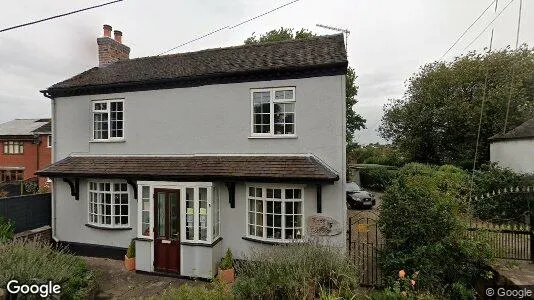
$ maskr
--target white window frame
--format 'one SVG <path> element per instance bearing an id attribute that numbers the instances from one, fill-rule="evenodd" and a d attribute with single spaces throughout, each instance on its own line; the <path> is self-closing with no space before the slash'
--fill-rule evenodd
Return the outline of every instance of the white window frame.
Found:
<path id="1" fill-rule="evenodd" d="M 214 185 L 209 184 L 199 184 L 195 185 L 188 185 L 183 187 L 181 191 L 181 212 L 182 217 L 181 228 L 181 242 L 204 244 L 210 244 L 215 240 L 212 234 L 213 230 L 212 221 L 213 217 L 212 206 Z M 194 188 L 193 205 L 194 212 L 193 215 L 193 239 L 186 239 L 186 225 L 187 221 L 186 208 L 186 188 Z M 206 219 L 207 236 L 205 241 L 200 239 L 200 205 L 199 198 L 200 195 L 199 188 L 207 188 L 207 206 Z"/>
<path id="2" fill-rule="evenodd" d="M 92 129 L 91 134 L 91 140 L 98 142 L 108 142 L 121 141 L 125 140 L 125 127 L 126 123 L 125 112 L 125 103 L 124 98 L 116 98 L 114 99 L 109 99 L 95 100 L 91 101 L 91 124 L 92 122 L 91 129 Z M 111 102 L 122 102 L 122 137 L 111 137 Z M 102 138 L 99 139 L 95 138 L 95 114 L 101 114 L 104 113 L 108 115 L 107 122 L 107 128 L 108 136 L 106 139 Z M 95 110 L 95 105 L 101 103 L 106 103 L 106 110 Z"/>
<path id="3" fill-rule="evenodd" d="M 121 228 L 131 228 L 131 220 L 132 216 L 130 211 L 131 209 L 131 201 L 133 196 L 131 192 L 131 189 L 126 181 L 122 180 L 110 180 L 94 179 L 90 179 L 86 181 L 87 185 L 87 224 L 97 227 L 106 228 L 114 228 L 112 229 Z M 111 218 L 112 224 L 104 224 L 97 222 L 92 222 L 90 216 L 91 196 L 91 192 L 99 192 L 99 190 L 91 190 L 90 186 L 91 182 L 98 184 L 103 183 L 110 183 L 111 203 Z M 128 196 L 128 216 L 128 224 L 122 224 L 114 225 L 114 196 L 116 192 L 112 190 L 114 184 L 126 184 L 127 189 L 126 193 Z M 100 201 L 97 205 L 98 211 L 97 216 L 97 220 L 102 215 L 100 212 Z M 120 192 L 121 194 L 125 192 Z"/>
<path id="4" fill-rule="evenodd" d="M 305 239 L 306 232 L 305 203 L 305 185 L 281 184 L 263 184 L 247 183 L 245 190 L 246 207 L 245 214 L 245 236 L 250 239 L 271 242 L 280 243 L 303 242 Z M 301 204 L 302 230 L 300 239 L 289 239 L 283 238 L 279 239 L 273 238 L 267 238 L 267 208 L 266 202 L 269 201 L 266 196 L 266 189 L 281 189 L 282 197 L 282 212 L 281 229 L 283 234 L 286 228 L 285 225 L 285 219 L 286 215 L 285 210 L 285 189 L 301 189 L 301 194 L 300 202 Z M 249 216 L 249 188 L 262 188 L 263 212 L 263 237 L 257 237 L 259 236 L 249 234 L 249 224 L 248 220 Z"/>
<path id="5" fill-rule="evenodd" d="M 52 135 L 47 135 L 47 148 L 51 148 L 52 146 Z"/>
<path id="6" fill-rule="evenodd" d="M 137 236 L 140 238 L 154 240 L 154 217 L 155 213 L 154 208 L 154 190 L 159 189 L 180 190 L 180 242 L 195 244 L 210 244 L 217 240 L 221 234 L 220 206 L 221 204 L 220 200 L 214 192 L 216 186 L 220 194 L 221 186 L 210 182 L 180 182 L 148 181 L 137 181 L 138 195 L 138 204 L 137 215 L 138 213 Z M 199 240 L 199 188 L 207 188 L 207 241 Z M 186 239 L 186 188 L 193 188 L 194 192 L 193 203 L 194 207 L 193 224 L 194 232 L 193 239 Z M 150 195 L 150 212 L 149 216 L 150 232 L 150 236 L 144 236 L 142 233 L 142 198 L 143 200 L 142 189 L 143 186 L 148 186 Z M 213 201 L 218 201 L 219 207 L 219 236 L 213 236 Z"/>
<path id="7" fill-rule="evenodd" d="M 24 141 L 10 140 L 5 140 L 7 141 L 3 141 L 3 154 L 10 155 L 23 155 L 24 153 Z"/>
<path id="8" fill-rule="evenodd" d="M 277 138 L 297 137 L 296 124 L 297 117 L 296 114 L 296 87 L 277 87 L 275 88 L 270 88 L 250 89 L 250 137 Z M 270 110 L 269 114 L 270 119 L 269 123 L 270 129 L 269 133 L 254 133 L 254 107 L 253 96 L 255 92 L 270 92 Z M 274 107 L 275 103 L 290 103 L 294 104 L 293 121 L 293 134 L 275 134 L 274 127 L 275 127 L 274 116 Z M 293 99 L 291 100 L 286 99 L 280 100 L 275 100 L 275 92 L 283 90 L 291 90 L 293 93 Z"/>

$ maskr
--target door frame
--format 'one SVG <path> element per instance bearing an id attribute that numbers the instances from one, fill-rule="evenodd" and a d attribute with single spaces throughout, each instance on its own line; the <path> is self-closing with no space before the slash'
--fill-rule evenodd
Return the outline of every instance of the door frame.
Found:
<path id="1" fill-rule="evenodd" d="M 154 221 L 154 225 L 152 229 L 154 236 L 154 247 L 153 256 L 154 254 L 153 264 L 154 270 L 158 272 L 172 273 L 181 274 L 182 263 L 181 246 L 181 210 L 182 192 L 181 188 L 157 188 L 153 188 L 152 200 L 154 204 L 154 209 L 152 215 Z M 166 194 L 165 201 L 165 213 L 166 225 L 165 229 L 166 233 L 166 240 L 171 242 L 169 244 L 176 242 L 177 246 L 177 250 L 178 269 L 174 271 L 166 269 L 160 269 L 156 264 L 157 260 L 156 259 L 157 255 L 156 248 L 156 244 L 161 240 L 155 233 L 158 226 L 158 220 L 157 216 L 158 210 L 158 203 L 157 194 L 163 192 Z M 168 197 L 169 194 L 177 194 L 177 201 L 176 205 L 178 222 L 178 229 L 177 227 L 178 234 L 175 240 L 172 239 L 170 230 L 171 228 L 169 223 L 171 211 L 170 212 L 171 205 L 170 200 Z"/>
<path id="2" fill-rule="evenodd" d="M 156 272 L 154 267 L 155 257 L 154 217 L 155 215 L 154 190 L 160 189 L 169 190 L 180 190 L 181 195 L 180 202 L 180 211 L 182 224 L 182 228 L 184 223 L 185 201 L 185 188 L 190 187 L 203 187 L 212 188 L 216 186 L 215 182 L 199 182 L 153 181 L 141 180 L 137 182 L 138 195 L 139 199 L 137 202 L 138 207 L 137 211 L 138 215 L 137 230 L 137 238 L 150 241 L 150 262 L 149 264 L 151 272 Z M 143 206 L 142 195 L 143 187 L 149 187 L 149 211 L 150 221 L 149 219 L 150 232 L 150 236 L 142 236 L 142 218 Z M 185 230 L 180 229 L 180 242 L 185 241 Z M 184 261 L 183 247 L 180 247 L 180 262 Z M 180 274 L 184 274 L 184 264 L 180 264 Z M 207 194 L 211 197 L 211 193 Z M 221 205 L 222 201 L 218 204 Z"/>

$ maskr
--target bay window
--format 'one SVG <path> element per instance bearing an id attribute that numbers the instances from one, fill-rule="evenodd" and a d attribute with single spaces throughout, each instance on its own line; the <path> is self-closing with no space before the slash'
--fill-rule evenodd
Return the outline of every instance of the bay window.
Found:
<path id="1" fill-rule="evenodd" d="M 274 187 L 248 186 L 247 193 L 247 236 L 256 239 L 278 241 L 282 242 L 287 241 L 301 240 L 303 236 L 303 192 L 302 188 L 288 187 Z"/>
<path id="2" fill-rule="evenodd" d="M 95 226 L 115 228 L 129 228 L 129 193 L 127 183 L 123 182 L 109 181 L 89 181 L 89 210 L 88 223 Z"/>
<path id="3" fill-rule="evenodd" d="M 254 89 L 251 91 L 252 113 L 251 135 L 256 137 L 283 136 L 291 136 L 295 135 L 295 88 L 291 87 L 284 87 L 286 88 Z"/>

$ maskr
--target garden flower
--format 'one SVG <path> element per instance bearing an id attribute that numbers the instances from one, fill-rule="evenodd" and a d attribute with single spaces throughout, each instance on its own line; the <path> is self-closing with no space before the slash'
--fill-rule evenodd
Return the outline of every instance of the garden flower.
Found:
<path id="1" fill-rule="evenodd" d="M 405 278 L 406 272 L 404 270 L 400 270 L 399 272 L 399 276 L 401 279 Z"/>
<path id="2" fill-rule="evenodd" d="M 415 280 L 411 280 L 411 285 L 414 286 L 415 286 L 416 282 Z"/>

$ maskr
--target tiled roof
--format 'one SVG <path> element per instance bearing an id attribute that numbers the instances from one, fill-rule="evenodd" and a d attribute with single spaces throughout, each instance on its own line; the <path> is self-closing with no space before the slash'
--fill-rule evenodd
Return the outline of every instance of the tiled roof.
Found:
<path id="1" fill-rule="evenodd" d="M 95 177 L 154 180 L 187 180 L 194 181 L 227 180 L 241 181 L 245 180 L 286 181 L 284 182 L 297 181 L 331 182 L 339 180 L 339 176 L 313 156 L 212 156 L 197 155 L 193 156 L 70 156 L 39 171 L 35 174 L 50 177 Z"/>
<path id="2" fill-rule="evenodd" d="M 16 119 L 11 121 L 0 124 L 0 136 L 14 136 L 21 135 L 25 136 L 32 135 L 40 128 L 50 123 L 50 119 Z M 51 132 L 50 127 L 48 131 L 37 131 L 40 132 Z"/>
<path id="3" fill-rule="evenodd" d="M 35 133 L 51 133 L 51 122 L 49 119 L 45 124 L 34 130 L 32 131 Z"/>
<path id="4" fill-rule="evenodd" d="M 534 117 L 515 128 L 504 134 L 498 134 L 491 137 L 490 140 L 494 141 L 499 140 L 515 139 L 534 138 Z"/>
<path id="5" fill-rule="evenodd" d="M 291 71 L 306 69 L 334 67 L 345 69 L 348 63 L 343 36 L 339 35 L 322 36 L 306 39 L 210 49 L 194 52 L 140 58 L 118 61 L 106 67 L 95 67 L 62 82 L 55 84 L 45 91 L 51 94 L 77 89 L 84 89 L 107 86 L 112 87 L 136 84 L 189 80 L 208 77 L 226 77 L 253 73 Z"/>

